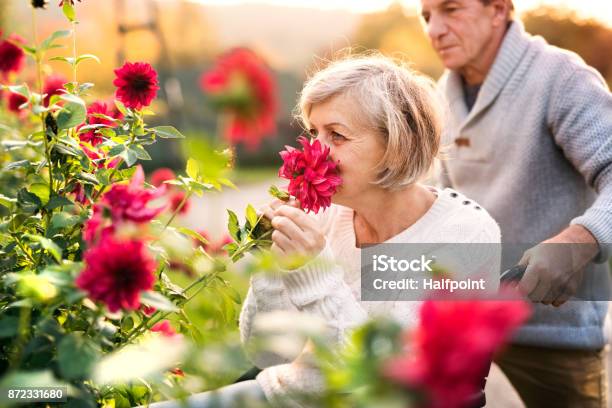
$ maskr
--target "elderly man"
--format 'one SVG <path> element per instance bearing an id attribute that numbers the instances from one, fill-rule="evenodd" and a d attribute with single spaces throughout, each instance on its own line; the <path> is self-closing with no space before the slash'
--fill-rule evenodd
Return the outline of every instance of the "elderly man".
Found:
<path id="1" fill-rule="evenodd" d="M 532 243 L 532 248 L 510 261 L 527 267 L 518 287 L 535 302 L 533 319 L 520 331 L 507 351 L 497 361 L 528 407 L 605 407 L 607 398 L 604 324 L 607 306 L 609 244 L 612 240 L 612 97 L 601 76 L 574 54 L 548 45 L 542 38 L 530 36 L 513 16 L 513 6 L 511 0 L 421 0 L 423 23 L 432 44 L 447 70 L 438 83 L 450 106 L 447 128 L 450 158 L 444 162 L 441 177 L 443 183 L 460 191 L 480 202 L 500 224 L 503 242 L 507 244 Z M 587 275 L 596 277 L 597 283 L 588 286 L 601 293 L 577 299 L 577 290 L 583 287 Z"/>

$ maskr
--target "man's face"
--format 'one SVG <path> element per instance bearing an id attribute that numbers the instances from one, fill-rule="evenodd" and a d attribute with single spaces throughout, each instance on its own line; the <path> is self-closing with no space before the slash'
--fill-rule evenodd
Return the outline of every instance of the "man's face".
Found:
<path id="1" fill-rule="evenodd" d="M 493 40 L 494 28 L 499 22 L 499 17 L 492 3 L 486 6 L 479 0 L 421 0 L 421 13 L 423 25 L 432 45 L 441 59 L 446 68 L 454 70 L 459 70 L 471 65 L 477 65 L 482 58 L 486 47 Z"/>

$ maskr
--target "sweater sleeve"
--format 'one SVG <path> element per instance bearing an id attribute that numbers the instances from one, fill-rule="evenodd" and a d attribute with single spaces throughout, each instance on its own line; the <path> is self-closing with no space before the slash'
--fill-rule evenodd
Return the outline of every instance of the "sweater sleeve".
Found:
<path id="1" fill-rule="evenodd" d="M 321 317 L 327 324 L 328 333 L 332 343 L 343 343 L 349 330 L 367 321 L 367 314 L 344 281 L 342 268 L 334 262 L 330 247 L 327 245 L 320 255 L 299 269 L 292 271 L 287 271 L 281 276 L 289 299 L 298 310 Z M 300 394 L 316 394 L 323 390 L 324 382 L 319 371 L 310 359 L 311 352 L 306 348 L 299 358 L 290 363 L 267 368 L 258 375 L 257 379 L 263 390 L 268 401 L 279 406 L 302 406 L 299 398 Z"/>
<path id="2" fill-rule="evenodd" d="M 600 75 L 587 66 L 580 66 L 572 71 L 560 76 L 549 115 L 550 128 L 558 145 L 575 168 L 582 174 L 586 181 L 598 194 L 597 199 L 583 214 L 572 220 L 570 224 L 580 224 L 587 228 L 598 241 L 601 250 L 595 262 L 604 262 L 609 258 L 612 239 L 612 96 Z"/>
<path id="3" fill-rule="evenodd" d="M 252 277 L 250 287 L 240 313 L 239 324 L 241 340 L 248 357 L 257 367 L 262 368 L 285 363 L 292 361 L 269 350 L 263 351 L 259 349 L 257 342 L 259 337 L 254 326 L 255 315 L 281 310 L 285 311 L 296 310 L 289 300 L 281 278 L 278 274 L 257 274 Z"/>

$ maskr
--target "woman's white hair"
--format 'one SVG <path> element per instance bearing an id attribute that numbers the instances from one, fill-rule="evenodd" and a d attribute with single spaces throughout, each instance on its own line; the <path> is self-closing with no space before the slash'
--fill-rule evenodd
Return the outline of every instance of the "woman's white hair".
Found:
<path id="1" fill-rule="evenodd" d="M 382 160 L 374 170 L 377 174 L 375 184 L 387 189 L 398 189 L 412 184 L 418 181 L 429 171 L 438 154 L 442 127 L 442 104 L 436 92 L 434 83 L 426 77 L 416 72 L 403 61 L 383 56 L 377 52 L 371 54 L 345 57 L 331 62 L 328 66 L 312 75 L 306 82 L 300 95 L 297 116 L 306 128 L 310 128 L 308 120 L 313 105 L 324 102 L 335 96 L 344 95 L 355 101 L 361 111 L 354 116 L 361 119 L 361 125 L 372 130 L 381 137 L 385 150 Z"/>

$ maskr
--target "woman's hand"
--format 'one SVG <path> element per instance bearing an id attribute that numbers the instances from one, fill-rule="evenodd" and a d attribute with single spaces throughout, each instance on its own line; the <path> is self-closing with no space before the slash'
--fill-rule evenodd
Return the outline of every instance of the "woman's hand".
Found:
<path id="1" fill-rule="evenodd" d="M 272 243 L 271 251 L 279 256 L 286 261 L 285 265 L 286 269 L 294 269 L 302 265 L 309 260 L 317 256 L 323 249 L 325 245 L 325 238 L 314 219 L 301 210 L 298 203 L 293 199 L 286 203 L 276 199 L 275 201 L 259 210 L 270 220 L 275 230 L 272 234 Z"/>

